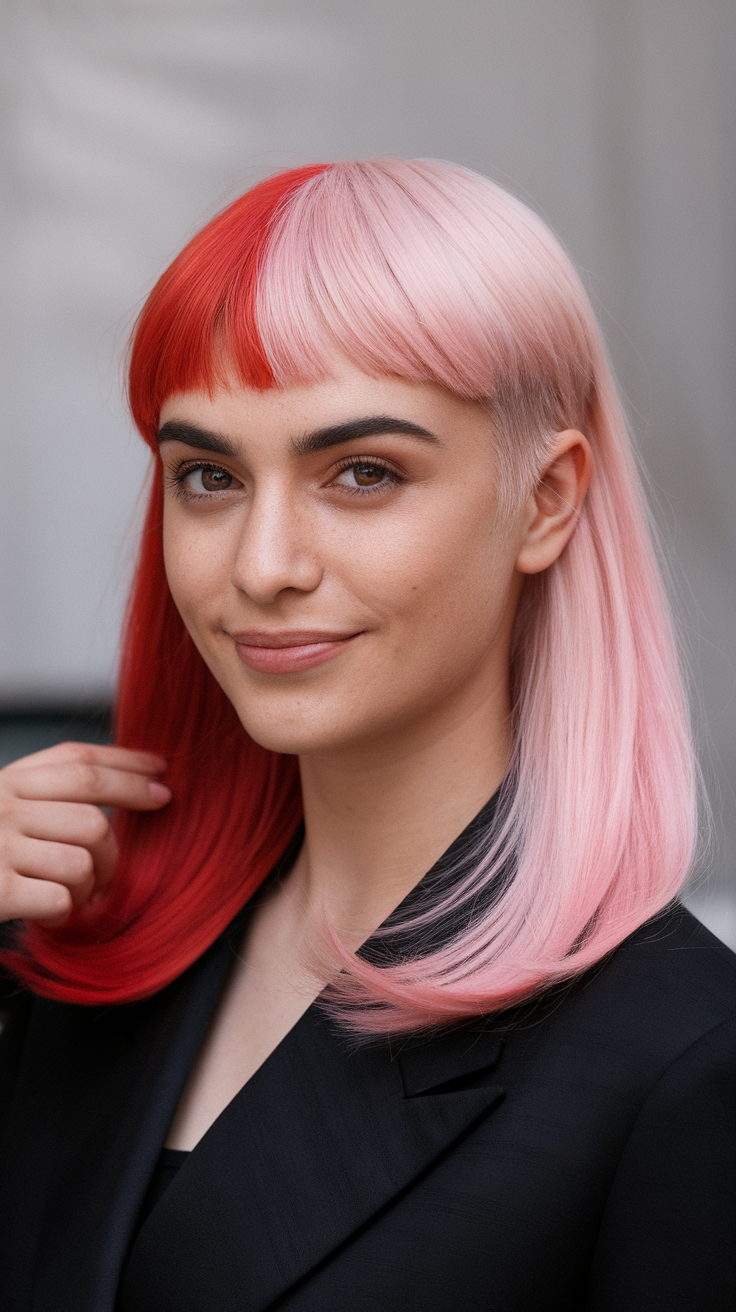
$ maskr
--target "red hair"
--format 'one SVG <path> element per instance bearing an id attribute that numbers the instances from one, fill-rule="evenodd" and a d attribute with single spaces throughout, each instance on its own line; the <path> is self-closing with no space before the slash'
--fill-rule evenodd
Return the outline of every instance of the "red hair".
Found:
<path id="1" fill-rule="evenodd" d="M 162 472 L 157 464 L 124 631 L 117 708 L 117 743 L 156 752 L 168 759 L 173 800 L 161 813 L 120 812 L 114 821 L 122 855 L 109 898 L 95 917 L 72 915 L 62 928 L 48 929 L 34 923 L 24 925 L 19 951 L 3 953 L 4 963 L 39 995 L 84 1005 L 130 1001 L 151 995 L 176 977 L 210 945 L 262 882 L 290 841 L 302 813 L 296 760 L 260 748 L 242 729 L 233 707 L 197 652 L 169 593 L 162 556 Z M 327 166 L 315 165 L 268 178 L 225 210 L 189 243 L 157 282 L 138 319 L 130 353 L 129 396 L 132 413 L 142 435 L 155 452 L 158 419 L 163 401 L 175 392 L 213 388 L 217 380 L 215 343 L 222 332 L 236 372 L 245 384 L 265 389 L 275 384 L 256 326 L 255 299 L 260 262 L 273 224 L 289 195 Z"/>

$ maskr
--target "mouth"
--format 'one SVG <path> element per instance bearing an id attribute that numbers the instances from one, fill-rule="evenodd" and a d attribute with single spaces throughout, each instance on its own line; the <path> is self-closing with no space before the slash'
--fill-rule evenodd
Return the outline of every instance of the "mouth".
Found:
<path id="1" fill-rule="evenodd" d="M 241 661 L 251 669 L 265 673 L 289 673 L 307 669 L 330 660 L 343 652 L 362 631 L 343 633 L 319 631 L 248 631 L 232 633 L 237 653 Z"/>

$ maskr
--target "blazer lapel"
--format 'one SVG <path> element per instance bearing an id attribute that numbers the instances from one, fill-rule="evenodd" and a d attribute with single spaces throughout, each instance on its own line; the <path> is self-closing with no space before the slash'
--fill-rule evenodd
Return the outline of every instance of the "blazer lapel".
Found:
<path id="1" fill-rule="evenodd" d="M 359 1047 L 344 1039 L 315 1005 L 217 1120 L 177 1175 L 137 1239 L 126 1277 L 126 1306 L 137 1306 L 136 1287 L 149 1292 L 149 1306 L 213 1306 L 220 1312 L 261 1312 L 401 1192 L 503 1097 L 503 1090 L 487 1078 L 503 1043 L 499 1033 L 465 1029 L 393 1051 L 385 1041 Z M 176 1242 L 176 1268 L 167 1267 L 160 1301 L 150 1295 L 162 1255 Z"/>
<path id="2" fill-rule="evenodd" d="M 48 1199 L 41 1238 L 33 1303 L 34 1312 L 113 1312 L 120 1272 L 142 1200 L 190 1069 L 222 989 L 232 958 L 225 941 L 219 940 L 188 972 L 160 995 L 141 1004 L 111 1010 L 98 1017 L 99 1034 L 96 1043 L 86 1041 L 84 1050 L 99 1053 L 99 1069 L 92 1073 L 87 1065 L 76 1088 L 72 1054 L 70 1069 L 59 1072 L 59 1116 L 69 1115 L 65 1127 L 64 1158 L 54 1176 L 58 1183 Z"/>
<path id="3" fill-rule="evenodd" d="M 389 1202 L 502 1098 L 504 1091 L 487 1080 L 502 1043 L 497 1033 L 469 1027 L 429 1040 L 398 1045 L 375 1043 L 355 1048 L 313 1007 L 220 1117 L 178 1175 L 136 1241 L 134 1263 L 167 1217 L 179 1217 L 177 1252 L 193 1257 L 187 1296 L 199 1280 L 208 1280 L 201 1304 L 245 1312 L 259 1312 Z M 5 1249 L 37 1253 L 31 1305 L 35 1312 L 112 1312 L 121 1271 L 145 1191 L 190 1070 L 233 962 L 228 940 L 242 930 L 247 907 L 228 930 L 180 979 L 146 1003 L 105 1010 L 36 1005 L 41 1018 L 10 1127 L 12 1163 L 43 1183 L 22 1226 L 9 1199 Z M 224 1235 L 236 1259 L 232 1274 L 239 1292 L 233 1303 L 211 1286 L 218 1276 L 208 1262 L 194 1261 L 208 1243 L 220 1250 Z M 54 1124 L 48 1118 L 48 1078 L 55 1080 Z M 191 1221 L 193 1243 L 180 1242 Z M 441 861 L 428 875 L 442 874 Z"/>

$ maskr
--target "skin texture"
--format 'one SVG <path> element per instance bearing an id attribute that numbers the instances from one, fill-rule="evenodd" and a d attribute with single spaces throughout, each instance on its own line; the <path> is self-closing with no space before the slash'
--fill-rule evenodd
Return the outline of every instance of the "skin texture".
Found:
<path id="1" fill-rule="evenodd" d="M 327 921 L 353 951 L 393 909 L 493 793 L 503 777 L 510 750 L 508 643 L 525 575 L 548 568 L 569 541 L 589 481 L 592 459 L 586 438 L 574 431 L 557 434 L 547 469 L 511 522 L 497 524 L 493 427 L 487 411 L 432 384 L 370 378 L 345 363 L 328 382 L 261 392 L 234 384 L 208 394 L 170 396 L 161 415 L 165 479 L 164 548 L 171 592 L 197 647 L 232 702 L 247 732 L 267 748 L 299 755 L 305 813 L 306 840 L 292 870 L 252 916 L 241 956 L 189 1081 L 167 1142 L 190 1149 L 314 999 L 326 980 L 302 963 Z M 101 805 L 157 807 L 168 798 L 155 790 L 166 763 L 143 754 L 73 744 L 31 757 L 0 772 L 0 915 L 57 916 L 103 892 L 116 857 Z M 304 450 L 305 438 L 316 430 L 377 416 L 391 416 L 431 434 L 423 438 L 391 430 L 317 450 Z M 293 641 L 304 650 L 304 632 L 340 639 L 318 663 L 279 672 L 262 644 Z M 228 444 L 228 456 L 191 445 L 194 427 Z"/>

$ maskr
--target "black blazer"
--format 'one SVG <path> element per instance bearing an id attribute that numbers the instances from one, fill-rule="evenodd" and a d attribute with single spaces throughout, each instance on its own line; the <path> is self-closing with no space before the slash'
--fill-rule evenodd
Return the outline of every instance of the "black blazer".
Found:
<path id="1" fill-rule="evenodd" d="M 122 1307 L 146 1312 L 482 1312 L 731 1312 L 736 1307 L 734 1165 L 736 958 L 684 911 L 677 907 L 648 924 L 580 982 L 514 1013 L 422 1040 L 350 1044 L 314 1005 L 219 1118 L 185 1163 L 142 1228 L 127 1266 Z M 112 1008 L 83 1008 L 18 996 L 1 1042 L 3 1139 L 0 1148 L 0 1304 L 5 1312 L 111 1312 L 143 1198 L 180 1094 L 228 972 L 233 952 L 225 935 L 178 980 L 146 1002 Z"/>

